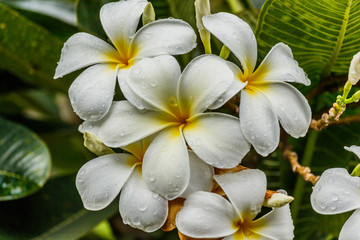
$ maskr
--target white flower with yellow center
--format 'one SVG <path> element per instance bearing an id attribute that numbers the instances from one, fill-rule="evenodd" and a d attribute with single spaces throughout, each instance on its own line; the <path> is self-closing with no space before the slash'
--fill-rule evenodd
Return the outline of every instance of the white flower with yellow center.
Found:
<path id="1" fill-rule="evenodd" d="M 189 159 L 187 145 L 197 154 L 200 159 L 213 166 L 220 168 L 231 168 L 237 165 L 250 148 L 250 144 L 244 139 L 240 127 L 238 118 L 223 113 L 203 112 L 227 90 L 233 80 L 233 73 L 222 58 L 212 55 L 203 55 L 194 59 L 184 70 L 182 74 L 179 65 L 173 56 L 161 56 L 150 59 L 144 59 L 138 62 L 129 72 L 129 85 L 136 94 L 153 109 L 140 110 L 126 101 L 114 102 L 107 116 L 97 122 L 86 121 L 80 128 L 82 132 L 97 129 L 99 138 L 108 146 L 113 147 L 125 146 L 157 132 L 158 134 L 151 143 L 144 156 L 144 161 L 142 170 L 145 182 L 151 190 L 160 194 L 164 197 L 171 200 L 177 197 L 186 189 L 189 179 Z M 146 75 L 146 81 L 141 77 Z"/>
<path id="2" fill-rule="evenodd" d="M 140 16 L 143 12 L 147 2 L 146 0 L 131 0 L 115 2 L 107 4 L 102 7 L 100 13 L 100 20 L 107 35 L 114 46 L 96 37 L 86 33 L 78 33 L 69 38 L 62 49 L 61 58 L 58 64 L 54 78 L 58 78 L 77 70 L 85 67 L 90 66 L 78 76 L 69 89 L 69 96 L 74 110 L 82 119 L 95 121 L 101 119 L 108 111 L 112 102 L 117 78 L 122 91 L 126 98 L 137 106 L 142 107 L 142 103 L 131 90 L 127 84 L 127 77 L 128 71 L 139 59 L 167 54 L 175 55 L 187 53 L 196 46 L 196 35 L 192 28 L 185 22 L 181 20 L 171 19 L 164 19 L 155 21 L 145 25 L 136 32 Z"/>
<path id="3" fill-rule="evenodd" d="M 353 213 L 343 226 L 339 236 L 339 240 L 351 240 L 360 239 L 360 230 L 359 226 L 360 218 L 360 177 L 350 175 L 346 169 L 342 168 L 331 168 L 323 172 L 319 180 L 314 187 L 311 196 L 311 205 L 314 210 L 319 213 L 328 215 L 333 214 L 337 214 L 355 210 Z M 352 146 L 350 147 L 345 147 L 345 149 L 354 153 L 360 158 L 360 147 L 356 146 Z"/>
<path id="4" fill-rule="evenodd" d="M 226 13 L 218 13 L 212 15 L 204 16 L 202 20 L 206 29 L 215 36 L 237 57 L 241 64 L 242 70 L 234 64 L 228 62 L 236 77 L 232 87 L 219 100 L 220 104 L 229 99 L 241 90 L 240 107 L 240 120 L 241 128 L 245 137 L 254 147 L 259 154 L 265 156 L 275 150 L 279 142 L 279 120 L 283 127 L 291 136 L 296 137 L 305 136 L 311 120 L 311 111 L 307 101 L 303 95 L 295 88 L 286 82 L 296 82 L 309 85 L 310 81 L 294 59 L 291 50 L 287 45 L 280 43 L 273 47 L 258 68 L 254 71 L 257 59 L 257 45 L 255 37 L 249 25 L 238 17 L 234 15 Z M 218 108 L 219 104 L 214 104 L 211 108 Z"/>
<path id="5" fill-rule="evenodd" d="M 226 240 L 248 240 L 255 239 L 266 240 L 270 239 L 283 240 L 293 239 L 293 224 L 290 211 L 288 204 L 279 208 L 275 208 L 270 212 L 260 218 L 253 220 L 261 210 L 266 190 L 266 177 L 264 173 L 259 170 L 244 170 L 237 173 L 219 175 L 215 175 L 214 178 L 224 191 L 227 196 L 229 201 L 219 195 L 212 193 L 200 191 L 192 194 L 186 199 L 184 206 L 177 215 L 176 220 L 176 224 L 179 231 L 185 235 L 194 238 L 222 238 Z"/>
<path id="6" fill-rule="evenodd" d="M 91 210 L 101 210 L 110 204 L 121 191 L 120 196 L 119 210 L 124 223 L 147 232 L 151 232 L 160 228 L 164 223 L 167 218 L 168 212 L 168 201 L 155 192 L 149 190 L 144 181 L 142 175 L 141 167 L 144 153 L 150 143 L 151 137 L 146 139 L 141 140 L 123 148 L 133 154 L 121 153 L 109 154 L 95 158 L 84 165 L 79 171 L 76 178 L 76 186 L 79 192 L 85 208 Z M 190 194 L 196 191 L 211 191 L 213 184 L 212 177 L 214 173 L 213 168 L 199 159 L 193 152 L 189 151 L 190 173 L 190 181 L 186 191 L 182 193 L 181 197 L 185 198 Z"/>

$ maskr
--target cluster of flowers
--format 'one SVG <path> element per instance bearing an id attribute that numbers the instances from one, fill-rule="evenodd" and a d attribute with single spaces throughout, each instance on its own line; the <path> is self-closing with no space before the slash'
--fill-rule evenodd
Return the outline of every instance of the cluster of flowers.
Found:
<path id="1" fill-rule="evenodd" d="M 236 167 L 252 146 L 261 156 L 266 156 L 275 150 L 279 142 L 279 121 L 287 133 L 296 138 L 306 134 L 311 118 L 311 111 L 306 99 L 298 90 L 286 82 L 295 82 L 309 85 L 310 81 L 294 59 L 290 48 L 282 43 L 276 44 L 256 70 L 257 52 L 256 39 L 249 25 L 235 15 L 224 13 L 211 14 L 207 1 L 197 2 L 197 20 L 200 33 L 212 34 L 226 46 L 241 63 L 241 67 L 212 54 L 204 54 L 193 59 L 182 72 L 176 59 L 172 56 L 189 52 L 196 46 L 196 33 L 185 21 L 174 19 L 161 19 L 145 24 L 137 31 L 138 22 L 148 4 L 147 0 L 129 0 L 105 4 L 100 11 L 101 23 L 112 44 L 86 33 L 75 34 L 64 45 L 55 75 L 55 79 L 79 69 L 87 67 L 75 80 L 69 90 L 70 101 L 76 114 L 85 121 L 78 129 L 89 139 L 88 148 L 101 155 L 85 164 L 79 171 L 76 180 L 76 185 L 85 207 L 90 210 L 100 210 L 109 205 L 120 192 L 120 213 L 125 223 L 148 232 L 158 230 L 168 218 L 168 201 L 178 198 L 186 198 L 184 206 L 177 215 L 176 224 L 180 232 L 193 238 L 258 239 L 293 239 L 293 225 L 288 204 L 274 209 L 260 218 L 253 220 L 261 210 L 266 192 L 266 176 L 259 170 L 244 170 L 233 174 L 214 175 L 214 168 L 227 169 Z M 215 111 L 240 92 L 240 106 L 239 117 Z M 127 101 L 113 101 L 116 79 Z M 222 188 L 228 199 L 211 192 L 215 181 Z M 117 153 L 109 148 L 121 148 L 128 153 Z"/>

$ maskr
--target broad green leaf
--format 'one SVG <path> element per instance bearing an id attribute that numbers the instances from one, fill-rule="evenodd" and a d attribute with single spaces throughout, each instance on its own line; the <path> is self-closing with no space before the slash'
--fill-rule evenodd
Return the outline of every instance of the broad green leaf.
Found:
<path id="1" fill-rule="evenodd" d="M 194 1 L 192 0 L 167 0 L 172 17 L 181 19 L 187 22 L 188 23 L 195 29 L 196 25 L 195 14 Z M 154 7 L 156 6 L 155 4 Z"/>
<path id="2" fill-rule="evenodd" d="M 321 79 L 328 77 L 331 72 L 339 75 L 347 73 L 352 56 L 360 50 L 360 26 L 360 0 L 345 0 L 341 1 L 333 0 L 319 0 L 315 1 L 303 0 L 267 0 L 263 6 L 260 14 L 256 34 L 258 44 L 259 52 L 262 58 L 265 56 L 272 46 L 279 42 L 284 42 L 290 46 L 299 65 L 306 71 L 313 83 L 317 83 Z"/>
<path id="3" fill-rule="evenodd" d="M 56 66 L 59 59 L 61 50 L 63 43 L 56 37 L 52 35 L 46 30 L 40 26 L 30 21 L 19 13 L 0 3 L 0 56 L 0 68 L 8 71 L 30 84 L 63 91 L 67 91 L 70 83 L 73 79 L 72 77 L 56 80 L 53 79 Z"/>
<path id="4" fill-rule="evenodd" d="M 16 199 L 24 197 L 36 191 L 44 185 L 49 176 L 51 163 L 50 158 L 50 154 L 46 146 L 39 137 L 38 137 L 32 132 L 21 125 L 9 121 L 4 119 L 0 118 L 0 197 L 0 201 Z"/>
<path id="5" fill-rule="evenodd" d="M 75 175 L 62 177 L 51 180 L 46 184 L 44 188 L 32 196 L 17 201 L 5 202 L 0 202 L 0 210 L 1 214 L 0 223 L 0 238 L 8 240 L 41 240 L 45 239 L 64 240 L 70 240 L 77 239 L 89 231 L 103 220 L 110 217 L 118 212 L 118 199 L 114 200 L 108 207 L 101 211 L 89 211 L 84 208 L 75 186 Z"/>

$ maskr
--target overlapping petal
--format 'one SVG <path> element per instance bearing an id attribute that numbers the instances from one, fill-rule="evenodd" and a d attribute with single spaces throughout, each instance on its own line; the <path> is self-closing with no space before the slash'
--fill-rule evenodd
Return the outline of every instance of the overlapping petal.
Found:
<path id="1" fill-rule="evenodd" d="M 234 225 L 234 221 L 237 217 L 230 203 L 222 197 L 216 194 L 207 192 L 200 191 L 190 195 L 186 200 L 183 207 L 176 217 L 176 224 L 179 231 L 188 236 L 196 238 L 215 238 L 224 237 L 234 233 L 238 230 Z"/>
<path id="2" fill-rule="evenodd" d="M 222 113 L 203 113 L 189 119 L 186 126 L 183 130 L 186 141 L 191 148 L 202 160 L 211 165 L 220 168 L 229 168 L 234 167 L 241 162 L 242 159 L 250 149 L 250 145 L 243 136 L 242 132 L 240 128 L 239 119 Z"/>
<path id="3" fill-rule="evenodd" d="M 114 102 L 108 113 L 104 119 L 102 119 L 102 123 L 98 133 L 100 138 L 108 147 L 116 147 L 125 146 L 136 141 L 137 141 L 173 124 L 171 121 L 170 116 L 163 112 L 140 110 L 133 106 L 128 101 L 121 101 L 117 102 Z"/>
<path id="4" fill-rule="evenodd" d="M 241 91 L 240 110 L 240 122 L 241 128 L 245 137 L 254 147 L 257 152 L 263 156 L 266 156 L 270 153 L 275 150 L 278 145 L 279 141 L 280 129 L 277 116 L 271 104 L 266 96 L 260 91 L 254 88 L 253 87 L 253 91 L 248 90 L 246 91 Z"/>
<path id="5" fill-rule="evenodd" d="M 104 117 L 110 108 L 112 101 L 115 88 L 117 70 L 115 64 L 98 64 L 88 68 L 79 75 L 72 84 L 69 89 L 69 97 L 74 110 L 79 117 L 85 120 L 96 121 Z"/>
<path id="6" fill-rule="evenodd" d="M 117 154 L 110 154 L 95 158 L 81 167 L 76 177 L 76 186 L 83 202 L 85 208 L 91 210 L 101 210 L 110 204 L 119 193 L 124 184 L 127 180 L 136 165 L 136 158 L 128 154 L 119 153 Z"/>
<path id="7" fill-rule="evenodd" d="M 184 70 L 181 76 L 178 89 L 178 98 L 180 111 L 183 116 L 191 116 L 204 111 L 218 99 L 229 87 L 233 81 L 233 73 L 227 65 L 225 61 L 219 57 L 214 55 L 201 55 L 193 60 Z"/>
<path id="8" fill-rule="evenodd" d="M 215 175 L 214 178 L 224 191 L 232 204 L 238 215 L 242 220 L 247 219 L 252 219 L 261 211 L 261 207 L 263 203 L 265 195 L 266 189 L 266 178 L 265 174 L 261 171 L 256 169 L 250 169 L 248 170 L 244 170 L 236 173 L 219 175 Z"/>
<path id="9" fill-rule="evenodd" d="M 304 137 L 309 127 L 311 120 L 311 110 L 309 105 L 305 97 L 294 87 L 286 83 L 278 82 L 264 87 L 263 92 L 273 107 L 274 111 L 278 117 L 282 126 L 285 130 L 288 133 L 292 136 L 297 138 L 300 137 Z"/>
<path id="10" fill-rule="evenodd" d="M 355 209 L 360 208 L 360 178 L 350 176 L 346 169 L 340 168 L 332 168 L 324 171 L 319 180 L 316 184 L 311 195 L 311 203 L 314 210 L 319 213 L 324 214 L 335 214 L 350 211 Z"/>
<path id="11" fill-rule="evenodd" d="M 249 25 L 245 22 L 236 16 L 232 14 L 222 12 L 220 13 L 214 14 L 203 17 L 203 23 L 206 29 L 211 33 L 225 45 L 229 48 L 234 55 L 240 60 L 242 66 L 245 73 L 252 73 L 255 67 L 257 59 L 257 45 L 255 37 L 253 32 Z"/>
<path id="12" fill-rule="evenodd" d="M 141 60 L 130 70 L 128 83 L 134 92 L 144 100 L 155 108 L 166 112 L 170 114 L 174 112 L 178 114 L 177 95 L 176 97 L 178 83 L 181 73 L 180 66 L 174 57 L 167 55 L 162 56 L 151 58 L 146 58 Z"/>
<path id="13" fill-rule="evenodd" d="M 357 146 L 353 145 L 349 147 L 344 147 L 345 150 L 352 152 L 360 159 L 360 146 Z"/>
<path id="14" fill-rule="evenodd" d="M 147 4 L 147 0 L 130 0 L 128 1 L 122 1 L 114 2 L 106 4 L 101 8 L 100 13 L 100 19 L 103 27 L 107 35 L 116 48 L 122 53 L 121 49 L 124 49 L 124 45 L 127 46 L 130 42 L 130 38 L 136 31 L 140 17 L 143 12 L 145 7 Z"/>
<path id="15" fill-rule="evenodd" d="M 67 40 L 62 48 L 60 61 L 58 63 L 55 74 L 54 79 L 59 78 L 72 72 L 77 70 L 94 64 L 101 63 L 116 63 L 119 53 L 110 45 L 104 41 L 96 37 L 86 33 L 76 33 Z"/>
<path id="16" fill-rule="evenodd" d="M 261 82 L 294 82 L 301 83 L 307 86 L 311 83 L 307 77 L 303 69 L 299 67 L 297 61 L 293 57 L 292 51 L 289 46 L 283 43 L 278 43 L 271 49 L 260 65 L 256 70 L 255 74 L 254 82 L 260 81 Z"/>
<path id="17" fill-rule="evenodd" d="M 143 161 L 143 177 L 149 189 L 160 194 L 167 199 L 170 200 L 174 199 L 179 196 L 184 192 L 188 185 L 190 177 L 189 158 L 186 145 L 180 130 L 178 126 L 174 126 L 163 130 L 157 135 L 148 148 L 145 153 Z"/>
<path id="18" fill-rule="evenodd" d="M 360 209 L 359 209 L 355 211 L 345 223 L 343 226 L 339 235 L 339 240 L 352 240 L 359 239 L 360 235 L 360 230 L 359 226 L 360 218 Z"/>
<path id="19" fill-rule="evenodd" d="M 188 52 L 195 48 L 196 44 L 196 35 L 194 31 L 189 24 L 181 20 L 177 19 L 161 19 L 145 25 L 136 33 L 131 43 L 133 47 L 137 50 L 137 57 L 143 58 L 146 57 L 152 57 L 166 54 L 173 55 L 183 54 Z"/>
<path id="20" fill-rule="evenodd" d="M 126 183 L 121 191 L 120 198 L 119 210 L 124 223 L 130 225 L 131 227 L 140 229 L 146 232 L 152 232 L 160 228 L 164 223 L 167 217 L 168 211 L 168 203 L 166 199 L 155 193 L 149 190 L 144 182 L 140 172 L 142 170 L 138 166 L 131 175 L 129 179 Z"/>

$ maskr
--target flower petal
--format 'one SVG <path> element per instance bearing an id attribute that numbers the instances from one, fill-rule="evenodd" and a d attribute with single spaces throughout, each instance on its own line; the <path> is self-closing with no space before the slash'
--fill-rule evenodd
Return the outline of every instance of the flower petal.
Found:
<path id="1" fill-rule="evenodd" d="M 76 177 L 76 186 L 83 202 L 85 208 L 89 210 L 101 210 L 110 204 L 119 193 L 124 184 L 127 180 L 136 165 L 136 158 L 129 154 L 118 153 L 116 154 L 110 154 L 95 158 L 81 167 Z"/>
<path id="2" fill-rule="evenodd" d="M 97 63 L 116 62 L 116 57 L 118 53 L 115 48 L 110 45 L 104 41 L 96 37 L 86 33 L 76 33 L 67 40 L 64 45 L 61 52 L 61 56 L 56 69 L 54 79 L 59 78 L 72 72 L 77 70 Z"/>
<path id="3" fill-rule="evenodd" d="M 69 97 L 73 108 L 76 114 L 81 118 L 85 120 L 95 121 L 99 120 L 104 117 L 109 110 L 112 103 L 115 88 L 116 78 L 116 69 L 115 65 L 105 64 L 98 64 L 88 68 L 79 75 L 71 85 L 69 89 Z"/>
<path id="4" fill-rule="evenodd" d="M 266 178 L 265 174 L 261 171 L 256 169 L 248 169 L 250 170 L 245 170 L 235 173 L 219 175 L 215 175 L 214 178 L 216 181 L 224 191 L 232 204 L 238 215 L 242 220 L 247 219 L 251 220 L 261 211 L 261 207 L 264 200 L 266 189 Z"/>
<path id="5" fill-rule="evenodd" d="M 189 158 L 185 142 L 178 126 L 174 126 L 163 130 L 156 136 L 146 151 L 144 156 L 143 165 L 143 174 L 144 180 L 149 189 L 161 195 L 167 199 L 172 200 L 179 196 L 184 192 L 188 185 L 190 177 Z"/>
<path id="6" fill-rule="evenodd" d="M 213 167 L 207 164 L 199 158 L 197 156 L 194 152 L 190 151 L 188 151 L 189 156 L 190 168 L 190 180 L 187 189 L 183 192 L 181 196 L 182 198 L 186 198 L 191 194 L 198 191 L 205 191 L 210 192 L 212 189 L 214 184 L 213 183 L 213 179 L 214 171 Z"/>
<path id="7" fill-rule="evenodd" d="M 348 151 L 353 152 L 360 160 L 360 147 L 358 146 L 353 145 L 349 147 L 346 147 L 345 145 L 344 149 Z"/>
<path id="8" fill-rule="evenodd" d="M 124 45 L 129 45 L 130 41 L 130 38 L 136 31 L 140 17 L 144 10 L 144 9 L 148 2 L 145 0 L 131 0 L 127 1 L 123 1 L 113 2 L 106 4 L 101 8 L 100 13 L 100 19 L 103 27 L 107 35 L 116 48 L 119 50 L 124 48 Z"/>
<path id="9" fill-rule="evenodd" d="M 311 203 L 314 210 L 319 213 L 324 214 L 335 214 L 350 211 L 355 209 L 360 208 L 360 178 L 350 176 L 346 169 L 340 168 L 334 168 L 325 170 L 316 184 L 311 195 Z"/>
<path id="10" fill-rule="evenodd" d="M 140 229 L 146 232 L 152 232 L 157 230 L 163 225 L 167 218 L 168 212 L 168 204 L 167 200 L 155 193 L 149 190 L 146 185 L 141 175 L 141 170 L 139 165 L 133 172 L 121 191 L 120 198 L 119 210 L 124 223 L 130 225 L 131 227 Z"/>
<path id="11" fill-rule="evenodd" d="M 220 113 L 203 113 L 205 114 L 200 114 L 188 120 L 186 125 L 183 130 L 186 141 L 193 151 L 204 161 L 209 164 L 218 168 L 230 168 L 234 167 L 240 163 L 242 159 L 250 149 L 250 145 L 243 136 L 240 128 L 239 119 L 232 116 Z"/>
<path id="12" fill-rule="evenodd" d="M 129 144 L 139 140 L 163 129 L 172 124 L 168 117 L 165 113 L 148 110 L 139 110 L 126 101 L 122 101 L 118 102 L 114 102 L 105 118 L 104 117 L 99 130 L 99 137 L 104 143 L 106 145 L 110 147 L 117 147 L 129 145 Z"/>
<path id="13" fill-rule="evenodd" d="M 181 73 L 180 66 L 174 57 L 168 55 L 158 56 L 160 57 L 142 59 L 130 70 L 128 84 L 134 92 L 144 100 L 155 108 L 172 114 L 173 111 L 178 112 L 177 99 L 176 91 Z"/>
<path id="14" fill-rule="evenodd" d="M 266 237 L 270 239 L 275 239 L 290 240 L 294 238 L 294 227 L 289 206 L 288 204 L 279 208 L 275 208 L 270 212 L 262 217 L 254 221 L 250 227 L 251 231 L 255 232 L 260 235 Z"/>
<path id="15" fill-rule="evenodd" d="M 232 14 L 222 12 L 220 13 L 214 14 L 203 17 L 203 23 L 206 29 L 210 32 L 225 45 L 231 50 L 231 51 L 240 61 L 245 73 L 252 73 L 255 67 L 257 59 L 257 45 L 255 37 L 253 32 L 249 25 L 244 21 L 238 17 Z"/>
<path id="16" fill-rule="evenodd" d="M 135 35 L 131 43 L 134 48 L 138 50 L 136 57 L 138 58 L 151 57 L 168 54 L 171 55 L 175 55 L 187 53 L 196 47 L 196 35 L 194 31 L 191 26 L 187 23 L 181 20 L 177 19 L 161 19 L 147 24 L 140 29 Z"/>
<path id="17" fill-rule="evenodd" d="M 342 228 L 339 236 L 339 240 L 352 240 L 359 239 L 360 235 L 360 230 L 359 226 L 360 218 L 360 209 L 359 209 L 355 211 L 345 223 Z"/>
<path id="18" fill-rule="evenodd" d="M 278 117 L 282 126 L 288 134 L 296 138 L 300 137 L 304 137 L 309 127 L 311 120 L 311 110 L 309 105 L 305 97 L 294 87 L 289 84 L 280 82 L 278 83 L 273 83 L 264 88 L 262 91 L 270 102 L 273 107 L 274 111 Z"/>
<path id="19" fill-rule="evenodd" d="M 298 61 L 294 60 L 292 52 L 289 46 L 283 43 L 278 43 L 272 48 L 263 61 L 257 69 L 254 74 L 258 76 L 254 81 L 274 82 L 278 81 L 283 82 L 294 82 L 301 83 L 307 86 L 311 83 L 303 69 L 299 67 L 297 62 Z"/>
<path id="20" fill-rule="evenodd" d="M 198 57 L 191 61 L 184 70 L 180 79 L 178 91 L 178 97 L 180 110 L 183 116 L 191 116 L 204 111 L 212 104 L 229 88 L 233 81 L 233 73 L 223 59 L 218 56 L 206 54 Z"/>
<path id="21" fill-rule="evenodd" d="M 279 141 L 280 129 L 277 116 L 276 115 L 271 104 L 264 94 L 260 91 L 256 90 L 254 91 L 241 91 L 240 110 L 240 121 L 241 129 L 246 139 L 253 145 L 255 149 L 260 155 L 265 156 L 274 151 L 278 145 Z"/>
<path id="22" fill-rule="evenodd" d="M 176 224 L 179 231 L 187 236 L 195 238 L 215 238 L 224 237 L 232 234 L 237 231 L 237 227 L 234 226 L 234 222 L 237 218 L 237 217 L 230 203 L 224 198 L 216 194 L 207 192 L 200 191 L 190 195 L 186 200 L 182 209 L 178 213 L 176 217 Z"/>

